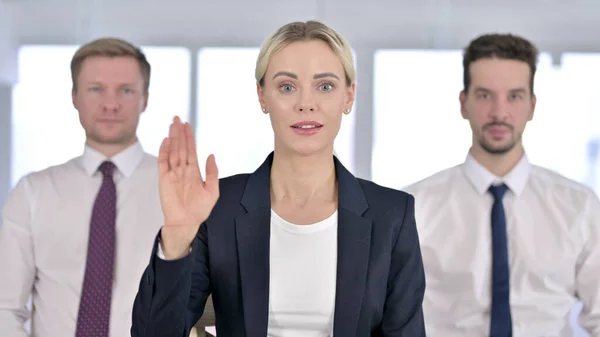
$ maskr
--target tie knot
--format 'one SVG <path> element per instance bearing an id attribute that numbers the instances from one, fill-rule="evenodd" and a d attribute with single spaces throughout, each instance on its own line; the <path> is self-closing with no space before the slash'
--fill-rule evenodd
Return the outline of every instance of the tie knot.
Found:
<path id="1" fill-rule="evenodd" d="M 112 162 L 108 161 L 105 161 L 100 165 L 98 170 L 102 173 L 105 178 L 108 177 L 112 177 L 115 167 L 115 166 Z"/>
<path id="2" fill-rule="evenodd" d="M 493 185 L 489 187 L 489 190 L 490 192 L 493 196 L 496 202 L 502 200 L 503 197 L 508 188 L 505 184 L 500 184 L 502 185 Z"/>

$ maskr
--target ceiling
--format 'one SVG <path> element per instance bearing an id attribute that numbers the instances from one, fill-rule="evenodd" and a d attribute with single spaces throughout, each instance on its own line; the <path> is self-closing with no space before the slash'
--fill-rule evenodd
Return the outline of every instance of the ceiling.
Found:
<path id="1" fill-rule="evenodd" d="M 296 20 L 319 19 L 329 24 L 349 39 L 351 43 L 378 48 L 460 48 L 476 35 L 493 31 L 511 32 L 525 35 L 547 50 L 560 51 L 565 49 L 579 51 L 600 50 L 600 0 L 507 0 L 501 1 L 463 0 L 370 0 L 315 0 L 307 2 L 284 0 L 170 0 L 1 0 L 13 9 L 13 33 L 21 43 L 78 43 L 100 35 L 117 35 L 142 44 L 207 45 L 257 45 L 268 34 L 282 24 Z"/>

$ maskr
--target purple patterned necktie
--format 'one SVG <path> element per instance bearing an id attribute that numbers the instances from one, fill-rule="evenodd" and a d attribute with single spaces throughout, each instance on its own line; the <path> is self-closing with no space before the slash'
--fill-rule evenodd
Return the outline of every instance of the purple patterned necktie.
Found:
<path id="1" fill-rule="evenodd" d="M 116 190 L 113 178 L 114 164 L 105 160 L 99 168 L 103 175 L 103 181 L 95 201 L 92 213 L 90 228 L 86 266 L 77 322 L 76 337 L 109 337 L 109 328 L 115 249 Z"/>

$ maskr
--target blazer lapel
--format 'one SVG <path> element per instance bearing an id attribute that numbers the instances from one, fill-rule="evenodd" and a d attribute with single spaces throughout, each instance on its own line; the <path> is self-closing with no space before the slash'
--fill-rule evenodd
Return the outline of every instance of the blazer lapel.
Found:
<path id="1" fill-rule="evenodd" d="M 372 221 L 361 216 L 369 208 L 361 187 L 356 178 L 345 169 L 336 158 L 336 171 L 339 195 L 338 200 L 338 252 L 336 294 L 334 318 L 334 336 L 339 337 L 355 336 L 362 306 L 365 285 L 368 271 Z"/>
<path id="2" fill-rule="evenodd" d="M 243 310 L 247 337 L 267 336 L 268 318 L 269 284 L 270 208 L 264 208 L 241 216 L 236 219 L 236 229 L 239 266 L 240 270 Z"/>
<path id="3" fill-rule="evenodd" d="M 240 270 L 243 310 L 247 337 L 263 337 L 267 335 L 269 302 L 270 217 L 271 213 L 270 198 L 270 170 L 273 157 L 272 152 L 264 162 L 248 179 L 241 203 L 246 208 L 247 213 L 236 218 L 236 237 L 238 248 L 238 258 Z M 361 187 L 356 178 L 335 158 L 336 174 L 338 182 L 338 252 L 336 294 L 334 318 L 334 336 L 355 336 L 362 303 L 368 268 L 371 237 L 371 220 L 361 217 L 369 207 Z"/>
<path id="4" fill-rule="evenodd" d="M 263 164 L 254 173 L 249 176 L 241 202 L 248 212 L 236 218 L 235 223 L 241 283 L 243 310 L 247 337 L 263 337 L 267 335 L 268 324 L 269 280 L 270 236 L 270 218 L 271 214 L 270 199 L 270 168 L 272 161 L 272 153 Z"/>

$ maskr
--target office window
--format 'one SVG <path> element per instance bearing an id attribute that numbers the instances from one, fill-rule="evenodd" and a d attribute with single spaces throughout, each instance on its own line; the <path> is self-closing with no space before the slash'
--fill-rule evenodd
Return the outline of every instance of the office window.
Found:
<path id="1" fill-rule="evenodd" d="M 534 90 L 537 100 L 536 106 L 533 119 L 528 123 L 523 136 L 523 142 L 527 152 L 528 158 L 532 163 L 546 167 L 556 167 L 555 154 L 549 148 L 556 147 L 558 139 L 552 136 L 553 131 L 556 127 L 556 107 L 557 101 L 553 96 L 560 87 L 560 78 L 561 68 L 553 65 L 553 58 L 547 54 L 542 54 L 540 57 L 534 83 Z"/>
<path id="2" fill-rule="evenodd" d="M 77 112 L 72 105 L 71 94 L 70 61 L 78 46 L 65 46 L 49 45 L 45 46 L 32 45 L 21 47 L 19 54 L 19 82 L 13 92 L 12 181 L 13 185 L 25 174 L 64 162 L 82 153 L 85 139 L 85 134 L 80 125 Z M 157 155 L 160 142 L 168 133 L 168 126 L 173 116 L 178 115 L 187 120 L 189 116 L 190 72 L 190 55 L 187 49 L 179 48 L 145 47 L 144 51 L 152 67 L 149 102 L 147 110 L 143 113 L 138 130 L 140 141 L 147 152 Z"/>
<path id="3" fill-rule="evenodd" d="M 462 86 L 462 57 L 460 51 L 379 50 L 375 53 L 374 94 L 374 136 L 372 170 L 372 179 L 378 183 L 395 188 L 401 188 L 444 168 L 460 163 L 465 157 L 471 140 L 469 124 L 461 118 L 458 96 Z"/>
<path id="4" fill-rule="evenodd" d="M 187 48 L 167 47 L 145 47 L 143 49 L 152 67 L 151 81 L 149 91 L 148 109 L 142 114 L 138 131 L 138 135 L 141 143 L 147 152 L 157 156 L 161 142 L 168 134 L 168 130 L 174 116 L 179 116 L 185 121 L 189 121 L 190 109 L 191 81 L 191 53 Z"/>
<path id="5" fill-rule="evenodd" d="M 196 136 L 200 161 L 203 168 L 207 156 L 211 153 L 215 154 L 221 177 L 228 176 L 239 173 L 252 173 L 273 149 L 273 133 L 268 115 L 262 114 L 256 91 L 256 83 L 254 77 L 255 63 L 259 52 L 259 48 L 205 48 L 200 51 L 198 57 L 198 103 Z M 352 164 L 355 110 L 351 115 L 344 116 L 340 132 L 336 140 L 335 149 L 340 160 L 351 170 Z"/>
<path id="6" fill-rule="evenodd" d="M 596 99 L 597 91 L 593 78 L 600 76 L 600 54 L 578 54 L 566 53 L 554 60 L 548 55 L 542 55 L 538 66 L 535 87 L 538 102 L 533 120 L 528 124 L 524 137 L 524 144 L 530 160 L 535 164 L 551 169 L 569 178 L 585 184 L 600 193 L 598 178 L 600 171 L 597 158 L 599 154 L 600 136 L 600 102 Z"/>
<path id="7" fill-rule="evenodd" d="M 556 168 L 565 174 L 590 186 L 600 195 L 600 102 L 598 98 L 599 90 L 596 79 L 600 78 L 600 53 L 589 54 L 565 53 L 561 59 L 560 76 L 557 80 L 557 90 L 548 95 L 558 103 L 553 108 L 555 119 L 554 128 L 548 130 L 550 137 L 557 140 L 558 147 L 547 151 L 559 151 L 555 156 Z"/>

